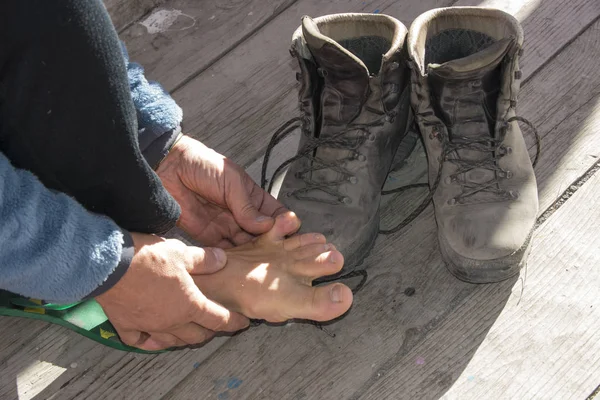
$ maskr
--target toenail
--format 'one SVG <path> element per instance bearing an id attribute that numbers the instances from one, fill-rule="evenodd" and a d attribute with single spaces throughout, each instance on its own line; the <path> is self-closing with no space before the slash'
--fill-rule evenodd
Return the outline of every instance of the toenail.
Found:
<path id="1" fill-rule="evenodd" d="M 325 244 L 324 247 L 324 251 L 326 252 L 331 250 L 332 249 L 330 244 Z"/>
<path id="2" fill-rule="evenodd" d="M 330 291 L 330 297 L 332 302 L 335 303 L 341 303 L 342 301 L 342 289 L 341 285 L 333 285 Z"/>
<path id="3" fill-rule="evenodd" d="M 336 263 L 337 259 L 337 255 L 336 257 L 335 253 L 331 253 L 329 256 L 329 261 L 332 263 Z"/>

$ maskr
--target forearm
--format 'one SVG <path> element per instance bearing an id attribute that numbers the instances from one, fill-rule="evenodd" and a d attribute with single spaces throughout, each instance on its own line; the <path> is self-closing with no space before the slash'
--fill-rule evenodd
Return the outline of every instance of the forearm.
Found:
<path id="1" fill-rule="evenodd" d="M 0 235 L 0 288 L 26 296 L 59 303 L 68 303 L 77 301 L 97 290 L 114 273 L 113 279 L 124 273 L 128 265 L 127 256 L 123 251 L 129 239 L 129 234 L 121 229 L 109 218 L 91 213 L 71 198 L 61 193 L 50 191 L 31 173 L 14 168 L 4 154 L 0 153 Z M 120 263 L 119 271 L 115 272 Z"/>

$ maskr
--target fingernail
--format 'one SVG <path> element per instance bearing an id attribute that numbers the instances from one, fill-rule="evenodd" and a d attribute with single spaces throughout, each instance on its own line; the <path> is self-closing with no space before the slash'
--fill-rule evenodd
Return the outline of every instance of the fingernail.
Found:
<path id="1" fill-rule="evenodd" d="M 322 236 L 321 234 L 314 234 L 314 239 L 319 240 L 323 237 Z"/>
<path id="2" fill-rule="evenodd" d="M 225 265 L 227 258 L 225 253 L 223 249 L 217 248 L 212 248 L 212 251 L 217 261 L 218 265 L 223 266 Z"/>
<path id="3" fill-rule="evenodd" d="M 255 219 L 257 223 L 258 222 L 261 223 L 272 219 L 272 218 L 267 216 L 261 215 L 263 216 L 259 216 Z"/>
<path id="4" fill-rule="evenodd" d="M 341 303 L 342 301 L 342 296 L 343 294 L 341 285 L 335 285 L 331 288 L 330 293 L 330 297 L 332 302 L 335 303 Z"/>

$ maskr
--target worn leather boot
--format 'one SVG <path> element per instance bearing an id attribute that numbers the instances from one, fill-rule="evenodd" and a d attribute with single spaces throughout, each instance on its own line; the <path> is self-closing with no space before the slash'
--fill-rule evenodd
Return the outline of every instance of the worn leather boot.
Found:
<path id="1" fill-rule="evenodd" d="M 379 230 L 379 213 L 380 193 L 397 149 L 406 133 L 410 118 L 409 91 L 409 77 L 404 46 L 407 30 L 401 22 L 389 16 L 378 14 L 339 14 L 316 18 L 304 17 L 301 25 L 293 36 L 291 53 L 298 60 L 301 72 L 297 76 L 300 83 L 299 93 L 302 136 L 296 156 L 284 162 L 274 175 L 275 187 L 283 180 L 278 198 L 302 220 L 302 232 L 322 232 L 345 257 L 344 273 L 350 271 L 362 262 L 373 246 Z M 269 149 L 291 130 L 293 120 L 273 136 Z M 266 167 L 266 161 L 263 165 L 263 184 Z M 269 150 L 264 160 L 269 158 Z"/>
<path id="2" fill-rule="evenodd" d="M 516 19 L 500 10 L 468 7 L 457 7 L 429 11 L 417 18 L 411 27 L 407 39 L 412 79 L 411 101 L 428 155 L 430 184 L 433 194 L 441 253 L 450 271 L 459 278 L 468 282 L 481 283 L 501 281 L 517 274 L 526 261 L 538 210 L 538 200 L 536 180 L 525 142 L 517 122 L 524 119 L 514 116 L 521 76 L 518 60 L 523 42 L 522 29 Z"/>

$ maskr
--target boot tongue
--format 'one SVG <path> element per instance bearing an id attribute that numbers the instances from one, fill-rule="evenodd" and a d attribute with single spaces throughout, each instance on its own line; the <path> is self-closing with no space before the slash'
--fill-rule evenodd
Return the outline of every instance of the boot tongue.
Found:
<path id="1" fill-rule="evenodd" d="M 369 72 L 364 62 L 354 55 L 335 40 L 323 34 L 314 20 L 309 17 L 303 17 L 302 22 L 303 36 L 309 49 L 322 73 L 327 75 L 323 89 L 322 107 L 325 121 L 330 121 L 340 123 L 348 123 L 359 112 L 369 84 Z"/>
<path id="2" fill-rule="evenodd" d="M 303 17 L 302 22 L 303 36 L 308 48 L 321 71 L 321 88 L 320 103 L 315 111 L 315 116 L 318 122 L 317 134 L 319 138 L 327 138 L 339 132 L 359 114 L 369 86 L 369 72 L 364 62 L 345 48 L 337 41 L 323 34 L 316 23 L 309 17 Z M 328 162 L 349 158 L 353 155 L 353 151 L 341 148 L 335 148 L 324 146 L 318 148 L 314 155 L 318 158 Z M 316 170 L 311 173 L 311 180 L 315 182 L 335 182 L 345 178 L 342 174 L 330 168 Z M 313 197 L 331 200 L 331 195 L 319 190 L 310 192 Z M 357 132 L 349 132 L 342 135 L 342 139 L 350 139 L 357 136 Z M 342 41 L 347 38 L 335 38 Z"/>
<path id="3" fill-rule="evenodd" d="M 469 138 L 481 138 L 494 137 L 497 101 L 501 84 L 502 74 L 500 64 L 504 58 L 513 47 L 514 39 L 507 38 L 499 41 L 476 53 L 460 59 L 452 60 L 442 64 L 432 64 L 428 65 L 430 87 L 434 95 L 432 101 L 438 115 L 448 127 L 450 141 L 456 140 L 460 137 Z M 484 183 L 496 177 L 494 172 L 484 168 L 474 168 L 464 174 L 463 180 L 470 183 Z M 490 152 L 483 152 L 466 148 L 457 151 L 459 158 L 463 160 L 478 161 L 491 157 Z M 488 195 L 484 192 L 482 196 Z"/>

